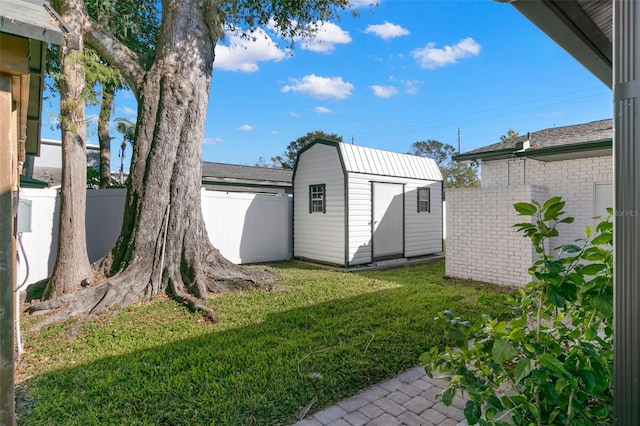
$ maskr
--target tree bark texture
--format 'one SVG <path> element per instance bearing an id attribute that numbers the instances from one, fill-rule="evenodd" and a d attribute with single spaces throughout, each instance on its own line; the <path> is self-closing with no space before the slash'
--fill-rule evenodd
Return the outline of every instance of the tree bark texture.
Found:
<path id="1" fill-rule="evenodd" d="M 125 306 L 142 299 L 150 299 L 163 291 L 215 321 L 215 312 L 203 303 L 208 293 L 263 287 L 274 278 L 270 273 L 238 266 L 225 259 L 211 244 L 206 231 L 201 209 L 201 151 L 216 41 L 222 30 L 205 21 L 208 12 L 199 0 L 163 1 L 163 25 L 157 46 L 155 60 L 144 74 L 140 86 L 132 85 L 138 93 L 139 111 L 124 217 L 121 233 L 114 249 L 99 265 L 110 279 L 83 292 L 33 306 L 32 311 L 55 310 L 52 320 L 85 312 L 98 313 L 115 306 Z"/>
<path id="2" fill-rule="evenodd" d="M 111 156 L 111 138 L 109 128 L 110 120 L 113 107 L 115 88 L 112 84 L 104 84 L 99 115 L 98 126 L 98 135 L 100 151 L 100 162 L 99 166 L 100 178 L 100 188 L 108 188 L 111 183 L 110 156 Z"/>
<path id="3" fill-rule="evenodd" d="M 84 279 L 92 278 L 93 273 L 89 262 L 86 246 L 85 218 L 86 200 L 86 145 L 85 104 L 83 93 L 85 82 L 84 70 L 81 55 L 84 40 L 80 36 L 80 50 L 71 50 L 65 47 L 61 47 L 61 64 L 62 74 L 60 86 L 62 157 L 62 185 L 60 195 L 60 215 L 58 245 L 58 252 L 52 275 L 43 294 L 43 300 L 52 299 L 79 290 Z M 83 4 L 82 0 L 64 0 L 60 3 L 60 15 L 76 34 L 81 34 L 83 13 L 81 12 Z"/>

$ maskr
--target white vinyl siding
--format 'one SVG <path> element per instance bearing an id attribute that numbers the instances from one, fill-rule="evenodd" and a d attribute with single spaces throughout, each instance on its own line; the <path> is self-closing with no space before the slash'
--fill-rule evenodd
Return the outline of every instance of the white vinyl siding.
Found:
<path id="1" fill-rule="evenodd" d="M 339 264 L 344 264 L 345 256 L 345 232 L 344 177 L 337 151 L 335 147 L 321 144 L 316 144 L 299 156 L 294 185 L 294 256 L 324 262 Z M 309 213 L 309 185 L 325 184 L 325 214 Z"/>
<path id="2" fill-rule="evenodd" d="M 405 200 L 405 256 L 410 257 L 436 253 L 442 251 L 442 238 L 443 212 L 441 182 L 434 182 L 422 183 L 412 182 L 406 185 Z M 427 186 L 430 191 L 430 211 L 417 213 L 417 204 L 418 188 Z"/>
<path id="3" fill-rule="evenodd" d="M 372 250 L 371 241 L 372 223 L 371 225 L 372 215 L 371 180 L 372 176 L 367 175 L 351 174 L 348 182 L 349 204 L 349 243 L 348 252 L 349 264 L 353 265 L 370 263 L 372 259 Z"/>
<path id="4" fill-rule="evenodd" d="M 372 225 L 371 182 L 405 183 L 405 221 L 404 225 L 405 257 L 412 257 L 442 252 L 442 233 L 443 219 L 441 181 L 418 180 L 395 177 L 385 177 L 373 175 L 352 173 L 349 177 L 348 187 L 349 195 L 349 265 L 370 263 L 372 259 L 371 242 Z M 417 213 L 417 191 L 418 187 L 429 187 L 431 194 L 431 212 L 425 212 Z"/>

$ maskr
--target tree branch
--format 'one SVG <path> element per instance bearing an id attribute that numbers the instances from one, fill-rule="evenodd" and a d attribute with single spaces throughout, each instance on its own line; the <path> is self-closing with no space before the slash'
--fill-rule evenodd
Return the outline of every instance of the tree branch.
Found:
<path id="1" fill-rule="evenodd" d="M 84 39 L 87 45 L 94 49 L 109 63 L 119 69 L 127 83 L 132 89 L 136 97 L 138 97 L 143 77 L 146 71 L 143 57 L 130 49 L 116 38 L 115 36 L 92 19 L 88 17 L 85 22 L 84 31 Z"/>

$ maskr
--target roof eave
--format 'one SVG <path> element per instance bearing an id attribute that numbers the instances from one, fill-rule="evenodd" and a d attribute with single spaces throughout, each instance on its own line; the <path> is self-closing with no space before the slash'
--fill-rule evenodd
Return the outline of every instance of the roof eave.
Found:
<path id="1" fill-rule="evenodd" d="M 603 140 L 581 143 L 549 147 L 537 149 L 530 149 L 523 151 L 517 152 L 514 154 L 518 157 L 532 158 L 542 161 L 558 161 L 553 158 L 559 155 L 570 154 L 574 154 L 573 158 L 583 158 L 590 157 L 589 153 L 594 153 L 591 156 L 600 156 L 603 150 L 612 150 L 613 143 L 611 139 L 607 139 Z"/>
<path id="2" fill-rule="evenodd" d="M 79 36 L 71 32 L 63 20 L 47 2 L 43 1 L 41 5 L 43 9 L 36 15 L 30 13 L 30 21 L 16 17 L 8 16 L 4 13 L 0 14 L 0 31 L 6 33 L 57 45 L 64 46 L 75 50 L 79 49 Z M 33 3 L 26 2 L 29 6 L 33 7 Z"/>
<path id="3" fill-rule="evenodd" d="M 233 186 L 242 186 L 261 187 L 266 186 L 287 188 L 293 185 L 289 182 L 267 181 L 236 180 L 231 181 L 223 178 L 202 177 L 202 184 L 211 184 Z"/>
<path id="4" fill-rule="evenodd" d="M 452 156 L 452 160 L 460 162 L 465 161 L 486 161 L 506 159 L 515 157 L 515 148 L 506 148 L 504 149 L 481 152 L 471 152 Z"/>

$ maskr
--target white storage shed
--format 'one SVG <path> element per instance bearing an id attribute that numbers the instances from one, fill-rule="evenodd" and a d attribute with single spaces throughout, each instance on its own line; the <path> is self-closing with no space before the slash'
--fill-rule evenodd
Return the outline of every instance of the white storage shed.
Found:
<path id="1" fill-rule="evenodd" d="M 387 259 L 422 256 L 441 252 L 443 228 L 442 176 L 434 159 L 317 139 L 299 152 L 293 173 L 294 209 L 294 257 L 345 266 L 364 264 Z"/>

